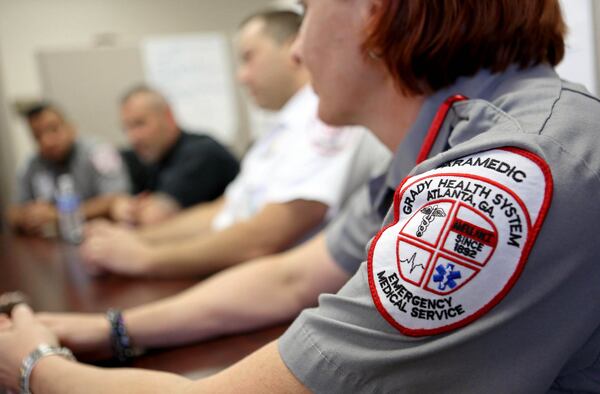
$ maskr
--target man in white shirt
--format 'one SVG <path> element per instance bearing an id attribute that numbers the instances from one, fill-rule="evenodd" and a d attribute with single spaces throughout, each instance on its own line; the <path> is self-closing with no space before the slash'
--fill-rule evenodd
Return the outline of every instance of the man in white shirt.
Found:
<path id="1" fill-rule="evenodd" d="M 173 276 L 204 275 L 250 259 L 282 251 L 302 241 L 319 229 L 326 219 L 335 212 L 349 194 L 372 175 L 376 167 L 388 161 L 390 153 L 363 128 L 332 128 L 317 120 L 317 98 L 308 85 L 309 77 L 304 67 L 291 57 L 291 48 L 302 18 L 295 13 L 284 11 L 270 11 L 252 16 L 240 28 L 238 44 L 241 59 L 238 77 L 258 105 L 265 109 L 280 111 L 276 127 L 256 142 L 243 161 L 241 173 L 226 191 L 225 196 L 214 202 L 199 205 L 158 226 L 146 228 L 136 232 L 104 223 L 91 226 L 82 249 L 85 262 L 95 269 L 106 270 L 128 275 Z"/>

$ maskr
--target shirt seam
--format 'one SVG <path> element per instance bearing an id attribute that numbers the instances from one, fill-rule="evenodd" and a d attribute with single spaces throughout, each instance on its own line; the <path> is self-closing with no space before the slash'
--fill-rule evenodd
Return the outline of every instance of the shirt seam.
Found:
<path id="1" fill-rule="evenodd" d="M 579 91 L 572 88 L 567 87 L 563 87 L 563 90 L 568 91 L 572 93 L 581 95 L 600 103 L 600 99 L 586 92 Z"/>
<path id="2" fill-rule="evenodd" d="M 562 97 L 563 90 L 567 89 L 563 87 L 561 81 L 561 89 L 559 89 L 559 91 L 558 95 L 552 104 L 550 111 L 543 123 L 537 134 L 541 136 L 547 125 L 550 120 L 554 114 L 554 111 L 557 104 Z"/>
<path id="3" fill-rule="evenodd" d="M 547 117 L 539 131 L 537 134 L 545 138 L 546 138 L 560 148 L 561 152 L 563 152 L 567 154 L 577 162 L 582 164 L 590 173 L 592 173 L 600 184 L 600 174 L 595 170 L 584 160 L 580 159 L 570 151 L 563 146 L 563 144 L 556 139 L 545 134 L 542 134 L 546 128 L 548 123 L 554 114 L 555 108 L 558 103 L 562 97 L 563 91 L 568 91 L 576 94 L 580 94 L 594 99 L 595 101 L 600 102 L 600 100 L 589 96 L 583 93 L 564 86 L 562 86 L 557 97 L 554 101 L 551 108 L 550 112 Z"/>
<path id="4" fill-rule="evenodd" d="M 345 374 L 339 365 L 338 365 L 332 360 L 328 358 L 325 354 L 320 348 L 317 343 L 310 331 L 306 329 L 305 325 L 302 325 L 300 328 L 310 342 L 311 346 L 312 347 L 317 351 L 320 357 L 333 366 L 335 370 L 339 370 L 344 374 Z"/>
<path id="5" fill-rule="evenodd" d="M 600 173 L 594 169 L 584 160 L 580 159 L 570 151 L 564 147 L 562 143 L 561 143 L 556 139 L 552 137 L 545 135 L 540 135 L 556 145 L 561 151 L 561 152 L 565 153 L 570 157 L 578 163 L 582 164 L 594 177 L 600 184 Z"/>
<path id="6" fill-rule="evenodd" d="M 463 106 L 468 108 L 475 103 L 481 103 L 490 109 L 494 111 L 499 118 L 503 118 L 505 122 L 508 122 L 516 128 L 516 130 L 522 132 L 520 133 L 525 133 L 519 121 L 508 113 L 497 106 L 492 102 L 481 99 L 473 99 L 465 101 L 456 103 L 455 107 Z M 497 122 L 491 127 L 497 127 L 504 122 Z M 453 110 L 456 111 L 456 108 L 453 107 Z"/>
<path id="7" fill-rule="evenodd" d="M 316 350 L 318 354 L 327 364 L 331 365 L 333 370 L 343 376 L 347 379 L 359 385 L 366 385 L 366 383 L 357 378 L 355 374 L 349 373 L 344 369 L 327 356 L 321 349 L 314 338 L 310 331 L 306 329 L 304 323 L 300 328 L 305 335 L 307 339 L 310 343 L 310 346 Z"/>

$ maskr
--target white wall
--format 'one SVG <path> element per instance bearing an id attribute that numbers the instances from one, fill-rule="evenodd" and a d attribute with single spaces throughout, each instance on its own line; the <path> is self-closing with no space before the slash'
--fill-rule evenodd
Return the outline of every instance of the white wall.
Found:
<path id="1" fill-rule="evenodd" d="M 11 171 L 12 167 L 11 161 L 12 157 L 11 153 L 12 141 L 9 131 L 8 118 L 5 106 L 0 105 L 0 231 L 3 229 L 4 215 L 10 193 L 10 187 L 12 184 L 12 179 L 13 175 Z M 4 92 L 2 79 L 0 79 L 0 104 L 4 99 Z M 0 71 L 2 69 L 0 61 Z"/>
<path id="2" fill-rule="evenodd" d="M 0 77 L 3 81 L 6 103 L 0 103 L 8 113 L 8 123 L 12 140 L 13 161 L 7 172 L 13 172 L 15 165 L 20 165 L 32 150 L 32 144 L 27 129 L 12 107 L 15 100 L 36 98 L 40 96 L 42 88 L 37 68 L 36 53 L 40 50 L 89 47 L 106 37 L 116 40 L 118 44 L 135 45 L 143 36 L 204 31 L 220 31 L 232 34 L 241 20 L 248 14 L 269 4 L 268 0 L 0 0 Z"/>
<path id="3" fill-rule="evenodd" d="M 0 126 L 0 138 L 2 161 L 6 173 L 13 174 L 16 165 L 21 164 L 32 149 L 28 131 L 11 107 L 16 99 L 37 98 L 41 92 L 41 85 L 36 64 L 36 53 L 43 49 L 78 47 L 88 47 L 104 37 L 114 38 L 122 45 L 135 45 L 143 36 L 150 35 L 217 30 L 232 33 L 244 15 L 270 4 L 271 0 L 0 0 L 0 85 L 4 91 L 5 101 L 0 90 L 0 114 L 4 113 L 6 118 Z M 563 0 L 568 21 L 573 23 L 571 30 L 579 36 L 590 37 L 584 30 L 589 28 L 589 5 L 593 0 Z M 567 77 L 576 79 L 580 76 L 589 75 L 590 63 L 586 60 L 582 63 L 586 72 L 564 72 Z M 573 46 L 581 44 L 577 39 L 570 42 L 569 57 L 582 52 Z M 275 0 L 276 3 L 289 4 L 294 0 Z M 583 16 L 586 23 L 579 26 L 579 18 Z M 584 48 L 583 57 L 587 59 Z"/>
<path id="4" fill-rule="evenodd" d="M 596 60 L 596 56 L 597 48 L 595 44 L 594 15 L 592 0 L 561 0 L 561 4 L 564 16 L 569 29 L 566 42 L 566 55 L 563 61 L 557 68 L 558 73 L 563 78 L 582 84 L 594 94 L 598 94 L 598 72 Z"/>

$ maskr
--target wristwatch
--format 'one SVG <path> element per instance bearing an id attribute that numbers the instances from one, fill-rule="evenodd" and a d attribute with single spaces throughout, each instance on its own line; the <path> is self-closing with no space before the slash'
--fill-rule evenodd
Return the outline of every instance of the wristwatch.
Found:
<path id="1" fill-rule="evenodd" d="M 47 356 L 54 355 L 58 355 L 74 361 L 76 360 L 69 348 L 52 346 L 44 343 L 41 344 L 27 356 L 24 359 L 21 366 L 19 384 L 21 394 L 31 394 L 30 387 L 30 377 L 33 369 L 40 359 Z"/>

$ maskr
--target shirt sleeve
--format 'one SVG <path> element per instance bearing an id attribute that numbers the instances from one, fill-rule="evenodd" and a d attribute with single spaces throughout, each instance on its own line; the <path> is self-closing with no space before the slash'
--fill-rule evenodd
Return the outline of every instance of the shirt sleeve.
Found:
<path id="1" fill-rule="evenodd" d="M 89 159 L 93 168 L 95 179 L 96 196 L 126 193 L 130 193 L 130 180 L 125 165 L 121 156 L 115 148 L 107 144 L 99 144 L 90 146 Z"/>
<path id="2" fill-rule="evenodd" d="M 160 180 L 157 191 L 170 195 L 184 208 L 199 203 L 213 200 L 222 195 L 227 186 L 235 177 L 239 170 L 239 165 L 236 159 L 223 147 L 215 141 L 207 138 L 201 143 L 194 143 L 182 150 L 181 154 L 177 159 L 177 163 L 173 165 L 174 170 L 160 176 Z"/>
<path id="3" fill-rule="evenodd" d="M 326 229 L 326 243 L 329 252 L 338 265 L 351 275 L 355 273 L 360 265 L 366 258 L 366 247 L 369 241 L 379 229 L 383 220 L 383 215 L 377 211 L 375 202 L 371 200 L 376 197 L 379 191 L 374 189 L 381 187 L 381 177 L 373 179 L 355 192 L 343 209 Z"/>
<path id="4" fill-rule="evenodd" d="M 22 204 L 26 202 L 31 201 L 35 199 L 32 188 L 31 183 L 31 163 L 24 168 L 20 170 L 14 181 L 15 188 L 16 192 L 13 198 L 13 202 L 17 204 Z"/>
<path id="5" fill-rule="evenodd" d="M 299 136 L 292 151 L 288 151 L 286 159 L 280 168 L 272 174 L 272 180 L 265 198 L 266 203 L 281 203 L 299 199 L 317 201 L 329 206 L 334 214 L 351 194 L 363 184 L 380 168 L 389 162 L 390 152 L 366 130 L 358 127 L 332 128 L 315 119 L 306 126 L 310 129 Z"/>
<path id="6" fill-rule="evenodd" d="M 600 325 L 599 280 L 595 247 L 600 226 L 588 213 L 595 210 L 595 199 L 589 197 L 600 192 L 595 172 L 578 165 L 577 176 L 556 172 L 552 201 L 539 232 L 530 242 L 501 234 L 518 229 L 502 226 L 502 216 L 509 215 L 515 220 L 514 210 L 506 211 L 507 200 L 500 200 L 499 194 L 480 189 L 481 201 L 495 198 L 505 210 L 496 212 L 494 226 L 499 236 L 496 250 L 479 275 L 446 298 L 448 305 L 476 303 L 496 282 L 511 258 L 506 250 L 516 249 L 515 243 L 529 247 L 523 266 L 511 287 L 503 289 L 499 302 L 458 327 L 447 326 L 440 333 L 420 334 L 405 328 L 411 323 L 431 324 L 446 306 L 414 295 L 425 293 L 410 293 L 408 280 L 418 266 L 407 260 L 398 264 L 408 264 L 399 281 L 379 295 L 396 294 L 398 316 L 403 313 L 402 327 L 394 315 L 385 315 L 381 309 L 382 299 L 376 302 L 371 260 L 363 265 L 337 295 L 321 295 L 318 308 L 305 310 L 280 339 L 279 350 L 285 364 L 303 384 L 315 392 L 330 393 L 366 392 L 381 393 L 481 393 L 596 392 L 600 389 Z M 461 238 L 451 235 L 440 240 L 452 239 L 452 244 L 473 236 L 465 222 L 474 223 L 480 219 L 472 208 L 447 216 L 458 227 L 447 227 L 462 232 Z M 396 265 L 396 250 L 401 235 L 392 226 L 384 229 L 372 243 L 389 242 L 390 267 Z M 540 188 L 531 188 L 523 194 L 522 206 L 532 212 L 537 200 L 527 199 L 527 193 L 538 199 Z M 445 220 L 440 215 L 419 229 L 428 237 L 436 235 L 436 226 Z M 416 218 L 415 226 L 422 223 L 421 218 L 407 215 L 406 223 L 400 220 L 399 232 L 412 228 L 410 218 Z M 453 185 L 451 176 L 431 182 L 435 187 Z M 485 220 L 481 219 L 477 237 L 483 241 L 486 234 Z M 421 214 L 440 213 L 448 207 L 438 204 L 436 209 L 428 209 Z M 457 160 L 453 171 L 463 171 L 467 161 Z M 370 250 L 369 259 L 384 257 L 377 250 L 378 246 Z M 415 191 L 430 180 L 424 176 L 410 191 Z M 456 257 L 456 265 L 463 264 L 468 259 Z M 476 186 L 465 182 L 460 187 L 466 188 Z M 394 232 L 389 239 L 384 235 L 387 230 Z M 476 244 L 477 249 L 485 250 L 485 245 Z M 498 184 L 508 182 L 497 176 Z M 414 246 L 424 241 L 410 240 Z M 486 277 L 486 269 L 496 274 Z M 375 276 L 377 282 L 388 279 Z M 469 286 L 478 286 L 479 294 Z M 407 197 L 405 204 L 414 202 Z"/>

